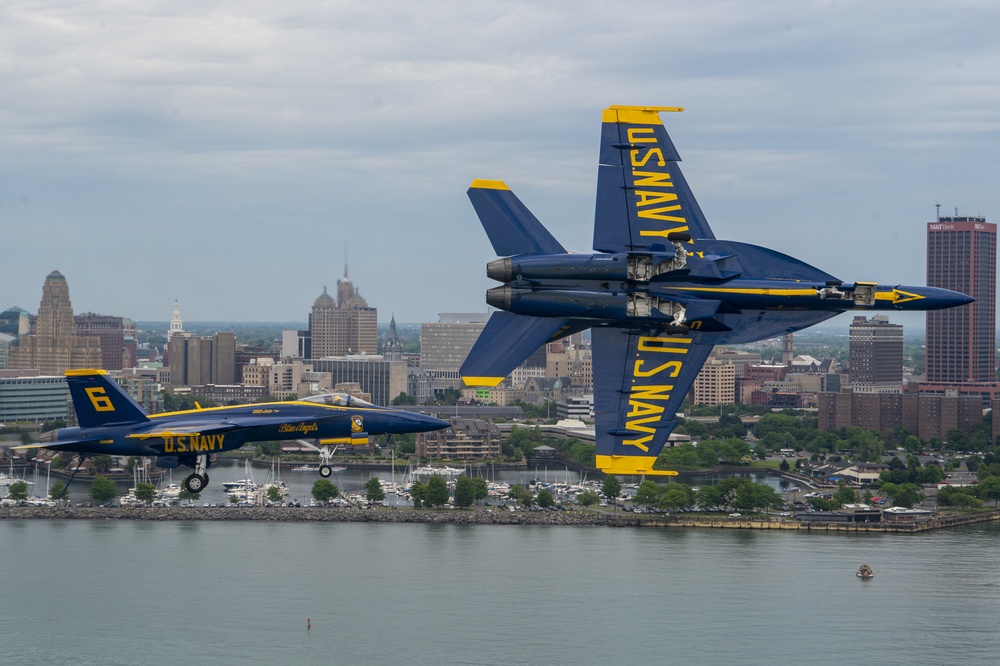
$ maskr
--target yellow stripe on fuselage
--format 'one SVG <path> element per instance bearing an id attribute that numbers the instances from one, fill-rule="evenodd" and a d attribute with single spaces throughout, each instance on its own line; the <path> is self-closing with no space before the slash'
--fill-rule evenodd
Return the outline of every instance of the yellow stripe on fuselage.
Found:
<path id="1" fill-rule="evenodd" d="M 785 288 L 735 288 L 713 287 L 671 287 L 671 290 L 682 291 L 689 291 L 751 295 L 759 295 L 788 297 L 817 296 L 816 288 L 797 289 Z"/>

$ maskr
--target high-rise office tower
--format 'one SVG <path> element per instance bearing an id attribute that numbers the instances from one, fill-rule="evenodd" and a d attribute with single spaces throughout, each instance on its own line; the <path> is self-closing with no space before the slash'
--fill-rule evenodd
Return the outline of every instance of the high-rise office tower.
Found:
<path id="1" fill-rule="evenodd" d="M 876 315 L 870 320 L 863 316 L 855 316 L 849 328 L 849 364 L 851 389 L 856 393 L 902 393 L 903 326 L 890 323 L 887 315 Z"/>
<path id="2" fill-rule="evenodd" d="M 38 314 L 33 323 L 31 335 L 20 335 L 18 347 L 11 350 L 11 367 L 17 369 L 36 369 L 45 375 L 61 375 L 67 370 L 77 368 L 97 368 L 102 363 L 100 341 L 97 337 L 78 336 L 67 281 L 59 271 L 53 271 L 46 278 Z"/>
<path id="3" fill-rule="evenodd" d="M 323 293 L 316 300 L 309 318 L 311 346 L 311 356 L 316 359 L 357 354 L 377 354 L 377 309 L 370 307 L 348 278 L 345 268 L 345 277 L 337 282 L 337 300 L 328 294 L 325 287 Z"/>
<path id="4" fill-rule="evenodd" d="M 957 217 L 940 217 L 927 227 L 927 285 L 954 290 L 975 297 L 975 302 L 954 309 L 927 311 L 927 382 L 933 385 L 996 384 L 995 365 L 996 270 L 997 226 L 986 222 L 984 217 Z"/>

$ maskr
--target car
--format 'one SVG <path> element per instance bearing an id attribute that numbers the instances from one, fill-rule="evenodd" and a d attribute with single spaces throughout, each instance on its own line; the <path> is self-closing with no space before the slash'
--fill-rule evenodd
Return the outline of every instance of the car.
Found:
<path id="1" fill-rule="evenodd" d="M 736 518 L 741 517 L 741 513 L 735 512 L 729 514 L 729 517 L 734 518 Z"/>

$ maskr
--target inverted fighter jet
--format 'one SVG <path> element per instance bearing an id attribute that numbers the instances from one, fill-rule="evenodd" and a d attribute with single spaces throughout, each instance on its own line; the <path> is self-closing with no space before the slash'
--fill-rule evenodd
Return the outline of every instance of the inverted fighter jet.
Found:
<path id="1" fill-rule="evenodd" d="M 475 180 L 467 192 L 499 259 L 489 262 L 486 275 L 502 284 L 487 291 L 487 303 L 500 311 L 494 312 L 459 372 L 468 386 L 495 386 L 541 345 L 590 327 L 592 342 L 597 467 L 611 474 L 676 475 L 652 466 L 676 424 L 675 414 L 714 345 L 756 341 L 798 331 L 848 310 L 930 310 L 962 306 L 975 300 L 961 293 L 923 286 L 888 286 L 862 281 L 847 283 L 799 260 L 764 247 L 716 239 L 679 167 L 679 156 L 658 115 L 681 108 L 613 106 L 603 111 L 593 249 L 595 254 L 568 253 L 501 180 Z"/>

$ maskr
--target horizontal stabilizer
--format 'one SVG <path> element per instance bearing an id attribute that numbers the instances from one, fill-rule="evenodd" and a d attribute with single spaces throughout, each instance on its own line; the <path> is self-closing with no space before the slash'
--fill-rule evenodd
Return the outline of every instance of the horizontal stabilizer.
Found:
<path id="1" fill-rule="evenodd" d="M 510 256 L 522 254 L 557 254 L 567 252 L 563 247 L 502 181 L 477 179 L 473 181 L 468 191 L 469 198 L 498 256 Z"/>
<path id="2" fill-rule="evenodd" d="M 554 338 L 562 337 L 561 330 L 570 325 L 570 320 L 522 316 L 503 311 L 493 313 L 473 348 L 460 369 L 460 374 L 467 386 L 496 386 L 511 372 L 542 345 Z"/>

